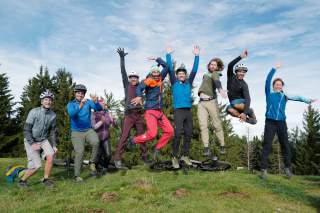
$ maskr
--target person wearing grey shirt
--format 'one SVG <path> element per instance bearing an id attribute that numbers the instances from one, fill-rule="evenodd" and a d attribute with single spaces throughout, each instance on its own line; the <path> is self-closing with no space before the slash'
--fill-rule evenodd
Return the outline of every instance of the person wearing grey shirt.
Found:
<path id="1" fill-rule="evenodd" d="M 41 156 L 40 152 L 42 149 L 43 156 L 46 160 L 44 171 L 44 177 L 42 183 L 46 186 L 51 187 L 55 184 L 49 179 L 53 163 L 53 159 L 58 150 L 56 147 L 56 115 L 51 109 L 52 104 L 54 96 L 49 90 L 45 90 L 40 96 L 41 102 L 41 106 L 30 110 L 30 111 L 26 120 L 23 131 L 25 139 L 24 140 L 24 144 L 27 155 L 28 161 L 28 168 L 23 177 L 19 180 L 18 186 L 23 188 L 27 187 L 27 179 L 33 175 L 41 166 Z"/>

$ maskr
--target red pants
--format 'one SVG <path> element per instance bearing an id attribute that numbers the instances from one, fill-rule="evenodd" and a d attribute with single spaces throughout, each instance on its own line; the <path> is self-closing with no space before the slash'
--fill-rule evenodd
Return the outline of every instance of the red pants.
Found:
<path id="1" fill-rule="evenodd" d="M 144 115 L 146 122 L 147 130 L 145 133 L 134 138 L 135 143 L 139 144 L 147 142 L 152 140 L 157 136 L 158 126 L 162 129 L 163 133 L 161 137 L 156 145 L 156 149 L 160 149 L 165 146 L 168 142 L 173 136 L 174 134 L 174 130 L 168 119 L 163 113 L 161 110 L 146 110 Z"/>

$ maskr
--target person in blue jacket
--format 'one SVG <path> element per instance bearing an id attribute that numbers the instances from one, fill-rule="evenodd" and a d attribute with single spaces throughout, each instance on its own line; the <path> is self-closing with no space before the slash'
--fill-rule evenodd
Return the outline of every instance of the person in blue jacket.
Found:
<path id="1" fill-rule="evenodd" d="M 186 165 L 191 166 L 192 164 L 189 157 L 189 147 L 191 142 L 193 126 L 192 111 L 191 113 L 192 103 L 192 85 L 196 75 L 198 69 L 199 63 L 199 56 L 200 50 L 199 46 L 194 46 L 193 52 L 195 56 L 192 71 L 187 79 L 187 71 L 183 63 L 177 69 L 175 74 L 174 71 L 171 55 L 173 51 L 172 47 L 167 47 L 166 60 L 169 68 L 169 72 L 170 80 L 172 87 L 173 98 L 174 114 L 174 120 L 175 130 L 174 141 L 172 145 L 172 167 L 176 169 L 180 168 L 178 159 L 179 155 L 180 141 L 183 134 L 184 138 L 183 148 L 182 152 L 181 159 Z"/>
<path id="2" fill-rule="evenodd" d="M 268 156 L 271 150 L 273 138 L 277 134 L 281 147 L 282 154 L 283 154 L 285 169 L 285 174 L 288 178 L 292 178 L 291 163 L 291 156 L 288 138 L 285 109 L 286 109 L 286 102 L 290 100 L 294 101 L 298 101 L 310 104 L 316 100 L 314 100 L 305 98 L 301 96 L 291 96 L 283 92 L 284 81 L 280 78 L 275 78 L 271 84 L 271 82 L 273 77 L 277 70 L 282 66 L 279 62 L 275 67 L 271 69 L 266 79 L 265 87 L 266 101 L 267 103 L 265 116 L 266 118 L 265 122 L 264 139 L 262 155 L 261 168 L 261 179 L 267 179 Z"/>
<path id="3" fill-rule="evenodd" d="M 89 142 L 92 148 L 92 152 L 89 166 L 91 171 L 91 176 L 96 176 L 97 172 L 96 168 L 97 158 L 99 146 L 99 139 L 97 133 L 93 129 L 91 125 L 91 110 L 98 111 L 104 110 L 99 103 L 96 95 L 90 95 L 92 100 L 84 98 L 87 91 L 86 87 L 81 84 L 77 84 L 74 89 L 75 95 L 75 99 L 69 102 L 67 106 L 67 110 L 71 121 L 71 138 L 75 153 L 74 168 L 74 178 L 76 182 L 82 182 L 83 180 L 80 176 L 81 169 L 85 147 L 85 142 Z"/>

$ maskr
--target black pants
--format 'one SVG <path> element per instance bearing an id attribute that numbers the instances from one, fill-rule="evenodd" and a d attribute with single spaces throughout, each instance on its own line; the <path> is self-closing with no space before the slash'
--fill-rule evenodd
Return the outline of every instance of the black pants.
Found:
<path id="1" fill-rule="evenodd" d="M 183 147 L 182 156 L 188 156 L 189 154 L 189 147 L 191 142 L 193 125 L 192 114 L 191 109 L 187 108 L 184 108 L 180 109 L 176 109 L 174 112 L 174 117 L 175 133 L 173 145 L 173 156 L 178 157 L 179 155 L 180 142 L 181 140 L 182 134 L 184 134 L 184 140 Z"/>
<path id="2" fill-rule="evenodd" d="M 285 167 L 290 168 L 291 166 L 291 156 L 289 143 L 288 139 L 287 126 L 286 121 L 279 121 L 268 119 L 266 119 L 265 124 L 264 137 L 264 141 L 262 155 L 261 169 L 267 169 L 268 165 L 268 157 L 272 147 L 272 142 L 275 135 L 276 133 L 277 135 L 280 143 L 282 155 L 283 155 Z"/>
<path id="3" fill-rule="evenodd" d="M 111 146 L 109 141 L 107 140 L 103 141 L 100 141 L 99 150 L 98 149 L 97 163 L 99 167 L 108 168 L 108 166 L 110 162 L 112 156 L 111 155 Z"/>

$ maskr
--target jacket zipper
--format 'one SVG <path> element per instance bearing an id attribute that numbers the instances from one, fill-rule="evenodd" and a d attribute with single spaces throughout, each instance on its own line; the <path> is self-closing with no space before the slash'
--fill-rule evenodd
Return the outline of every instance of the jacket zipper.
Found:
<path id="1" fill-rule="evenodd" d="M 277 121 L 278 119 L 280 108 L 281 102 L 284 96 L 285 95 L 282 95 L 279 103 L 278 108 L 276 119 Z"/>

